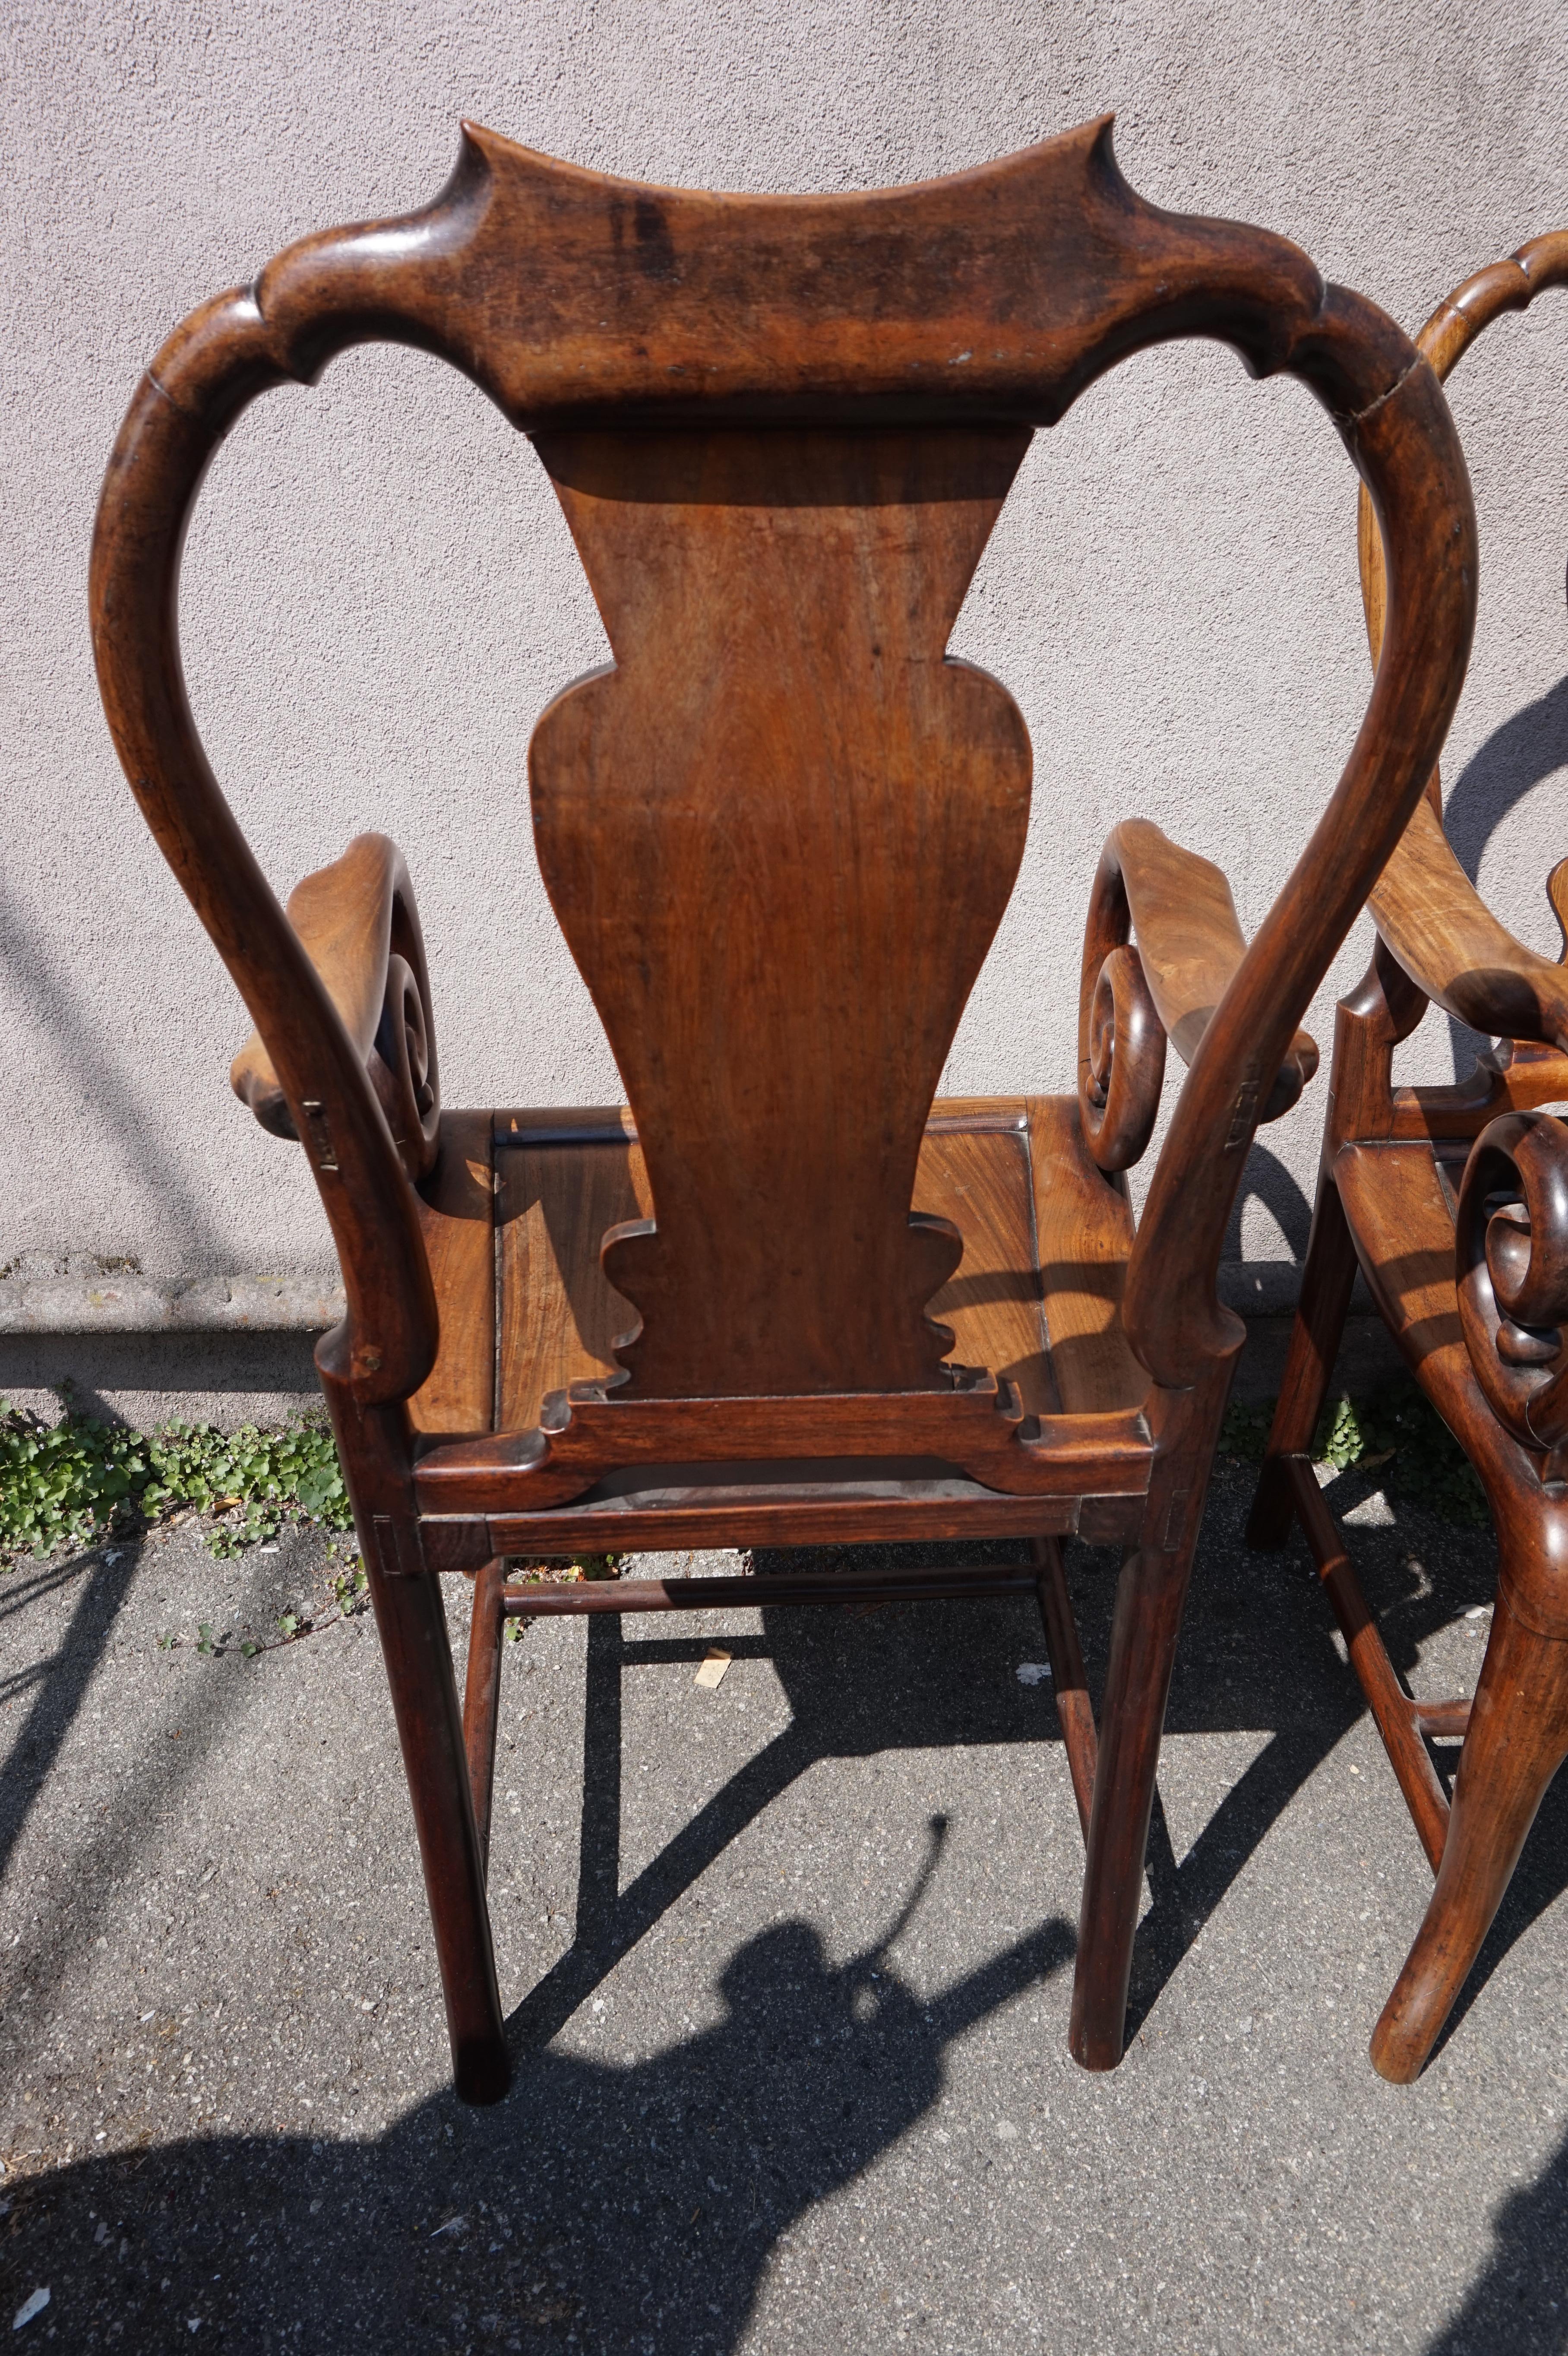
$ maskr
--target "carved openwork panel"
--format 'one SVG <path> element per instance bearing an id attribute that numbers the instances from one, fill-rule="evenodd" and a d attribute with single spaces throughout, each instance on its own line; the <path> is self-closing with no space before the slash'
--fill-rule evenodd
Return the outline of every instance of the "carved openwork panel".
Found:
<path id="1" fill-rule="evenodd" d="M 923 1125 L 962 1010 L 1009 895 L 1026 840 L 1031 755 L 1021 715 L 997 682 L 944 653 L 963 597 L 1029 438 L 1011 427 L 863 431 L 830 429 L 549 434 L 539 441 L 601 605 L 616 666 L 573 686 L 540 719 L 529 754 L 540 867 L 559 918 L 606 1026 L 645 1152 L 655 1219 L 613 1231 L 605 1270 L 643 1315 L 642 1332 L 620 1354 L 636 1393 L 668 1397 L 931 1388 L 952 1338 L 923 1313 L 961 1255 L 956 1230 L 910 1211 Z"/>

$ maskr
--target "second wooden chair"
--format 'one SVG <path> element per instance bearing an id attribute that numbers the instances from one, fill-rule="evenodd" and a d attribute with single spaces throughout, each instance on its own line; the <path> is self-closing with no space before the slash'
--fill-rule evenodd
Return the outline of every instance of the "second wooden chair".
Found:
<path id="1" fill-rule="evenodd" d="M 1339 1011 L 1322 1164 L 1301 1301 L 1250 1532 L 1253 1545 L 1278 1547 L 1298 1515 L 1436 1881 L 1423 1926 L 1371 2039 L 1374 2066 L 1394 2082 L 1419 2075 L 1478 1954 L 1547 1785 L 1568 1749 L 1568 1126 L 1539 1108 L 1568 1098 L 1568 971 L 1524 948 L 1488 912 L 1449 847 L 1436 773 L 1371 903 L 1380 937 L 1371 970 Z M 1317 1484 L 1308 1453 L 1339 1350 L 1358 1265 L 1412 1372 L 1480 1474 L 1496 1523 L 1500 1563 L 1489 1642 L 1473 1701 L 1415 1702 L 1400 1682 Z M 1568 232 L 1555 232 L 1470 278 L 1435 311 L 1417 341 L 1436 373 L 1445 377 L 1488 323 L 1568 280 Z M 1392 1056 L 1432 1004 L 1499 1041 L 1468 1079 L 1453 1087 L 1394 1087 Z M 1375 523 L 1363 494 L 1360 538 L 1363 587 L 1374 661 L 1384 639 L 1385 572 Z M 1456 1735 L 1463 1740 L 1451 1807 L 1427 1745 Z M 1561 921 L 1568 910 L 1568 862 L 1547 884 Z"/>

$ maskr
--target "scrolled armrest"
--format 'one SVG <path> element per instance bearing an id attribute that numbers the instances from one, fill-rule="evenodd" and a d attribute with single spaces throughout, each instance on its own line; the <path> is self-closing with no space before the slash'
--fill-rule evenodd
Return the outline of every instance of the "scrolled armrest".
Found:
<path id="1" fill-rule="evenodd" d="M 1219 866 L 1176 845 L 1151 821 L 1134 819 L 1116 827 L 1107 840 L 1094 883 L 1085 937 L 1080 1001 L 1080 1102 L 1085 1134 L 1098 1164 L 1108 1171 L 1130 1167 L 1144 1151 L 1153 1127 L 1163 1076 L 1166 1038 L 1189 1065 L 1247 949 L 1228 883 Z M 1296 1031 L 1258 1119 L 1276 1119 L 1294 1105 L 1318 1066 L 1318 1051 L 1310 1035 Z M 1159 1034 L 1157 1053 L 1150 1041 L 1155 1025 Z"/>
<path id="2" fill-rule="evenodd" d="M 440 1115 L 438 1068 L 422 936 L 408 870 L 398 848 L 383 834 L 357 835 L 340 859 L 304 878 L 288 899 L 287 916 L 324 984 L 370 1080 L 411 1181 L 426 1175 L 437 1157 Z M 285 1139 L 298 1139 L 294 1120 L 261 1033 L 253 1030 L 230 1068 L 231 1086 L 266 1130 Z"/>
<path id="3" fill-rule="evenodd" d="M 1380 934 L 1397 962 L 1427 997 L 1456 1019 L 1484 1033 L 1568 1050 L 1568 971 L 1521 944 L 1491 913 L 1458 863 L 1432 800 L 1424 798 L 1369 905 Z M 1563 924 L 1568 861 L 1555 866 L 1548 882 L 1549 894 Z"/>

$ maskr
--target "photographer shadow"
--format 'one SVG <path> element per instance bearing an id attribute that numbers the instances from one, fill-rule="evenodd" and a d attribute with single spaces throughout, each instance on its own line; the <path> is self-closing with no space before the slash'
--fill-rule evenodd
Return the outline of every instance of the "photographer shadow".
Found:
<path id="1" fill-rule="evenodd" d="M 719 1971 L 720 2020 L 640 2062 L 603 2062 L 556 2048 L 532 2053 L 505 2104 L 466 2111 L 443 2089 L 374 2138 L 319 2142 L 288 2135 L 205 2137 L 76 2164 L 19 2187 L 7 2257 L 13 2280 L 50 2283 L 52 2314 L 75 2345 L 163 2346 L 174 2326 L 237 2346 L 529 2349 L 574 2343 L 604 2355 L 656 2348 L 720 2356 L 740 2342 L 777 2244 L 801 2215 L 856 2179 L 912 2130 L 942 2097 L 950 2051 L 969 2030 L 1064 1967 L 1073 1949 L 1069 1926 L 1051 1921 L 923 2001 L 901 1975 L 889 1952 L 918 1907 L 936 1867 L 945 1827 L 939 1817 L 914 1890 L 877 1945 L 833 1964 L 816 1928 L 799 1919 L 776 1923 L 741 1944 Z"/>

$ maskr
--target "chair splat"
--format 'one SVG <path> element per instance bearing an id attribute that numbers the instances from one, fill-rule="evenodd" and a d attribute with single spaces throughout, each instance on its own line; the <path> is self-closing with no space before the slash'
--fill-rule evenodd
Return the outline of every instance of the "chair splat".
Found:
<path id="1" fill-rule="evenodd" d="M 911 1214 L 923 1130 L 960 1015 L 1011 893 L 1028 830 L 1032 757 L 1021 714 L 996 680 L 944 653 L 962 600 L 1030 437 L 1026 428 L 553 434 L 539 440 L 603 615 L 617 662 L 558 696 L 538 724 L 528 756 L 539 863 L 553 905 L 607 1030 L 645 1152 L 654 1213 L 606 1238 L 605 1271 L 644 1320 L 620 1348 L 627 1394 L 676 1398 L 935 1388 L 953 1336 L 923 1314 L 963 1249 L 951 1224 Z"/>

